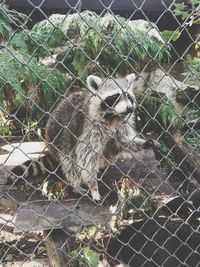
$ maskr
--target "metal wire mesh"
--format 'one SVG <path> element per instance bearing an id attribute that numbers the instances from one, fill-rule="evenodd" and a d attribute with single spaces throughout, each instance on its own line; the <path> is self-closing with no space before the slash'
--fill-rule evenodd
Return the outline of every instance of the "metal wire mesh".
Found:
<path id="1" fill-rule="evenodd" d="M 42 0 L 17 3 L 14 1 L 1 1 L 0 8 L 0 133 L 0 230 L 0 266 L 90 266 L 94 267 L 115 266 L 144 266 L 148 267 L 161 266 L 199 266 L 200 258 L 199 227 L 199 179 L 200 175 L 199 136 L 199 81 L 200 75 L 199 46 L 199 13 L 200 3 L 196 1 L 123 1 L 70 1 L 64 0 L 57 3 Z"/>

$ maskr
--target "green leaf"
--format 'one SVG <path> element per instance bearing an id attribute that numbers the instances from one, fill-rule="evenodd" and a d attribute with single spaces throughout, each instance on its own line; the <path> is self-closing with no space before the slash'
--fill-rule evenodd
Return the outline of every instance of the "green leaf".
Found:
<path id="1" fill-rule="evenodd" d="M 82 252 L 84 257 L 86 260 L 86 261 L 89 265 L 89 266 L 93 267 L 97 267 L 98 264 L 100 260 L 100 254 L 99 254 L 96 252 L 92 250 L 88 247 L 85 247 Z"/>
<path id="2" fill-rule="evenodd" d="M 182 20 L 186 19 L 189 15 L 189 11 L 188 13 L 187 6 L 183 3 L 179 3 L 181 4 L 177 4 L 175 5 L 176 7 L 173 12 L 175 12 L 173 13 L 177 16 L 181 16 Z"/>
<path id="3" fill-rule="evenodd" d="M 31 41 L 31 40 L 28 35 L 28 31 L 24 31 L 26 30 L 19 32 L 20 33 L 15 33 L 15 34 L 10 41 L 10 45 L 15 49 L 20 51 L 23 54 L 28 54 L 29 52 L 29 45 Z"/>
<path id="4" fill-rule="evenodd" d="M 162 36 L 166 42 L 171 41 L 176 41 L 181 36 L 181 32 L 177 31 L 179 30 L 174 31 L 168 30 L 166 30 L 162 32 L 161 33 Z"/>
<path id="5" fill-rule="evenodd" d="M 187 6 L 183 3 L 179 3 L 174 6 L 176 7 L 174 11 L 177 12 L 181 12 L 186 10 L 187 8 Z"/>
<path id="6" fill-rule="evenodd" d="M 199 129 L 193 130 L 195 129 L 191 129 L 191 130 L 187 132 L 185 137 L 189 144 L 196 149 L 198 149 L 200 152 L 200 131 Z"/>
<path id="7" fill-rule="evenodd" d="M 200 3 L 200 1 L 198 0 L 191 0 L 191 3 L 194 5 L 199 5 Z"/>
<path id="8" fill-rule="evenodd" d="M 200 18 L 196 18 L 198 19 L 193 20 L 193 24 L 200 24 Z"/>

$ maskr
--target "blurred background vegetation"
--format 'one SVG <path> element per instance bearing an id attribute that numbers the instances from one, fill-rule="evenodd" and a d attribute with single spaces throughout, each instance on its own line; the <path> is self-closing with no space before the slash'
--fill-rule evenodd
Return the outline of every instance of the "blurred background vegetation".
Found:
<path id="1" fill-rule="evenodd" d="M 26 125 L 31 125 L 32 121 L 37 122 L 38 126 L 43 127 L 45 124 L 45 112 L 48 112 L 59 97 L 63 95 L 67 89 L 70 90 L 77 86 L 84 88 L 84 82 L 88 74 L 94 73 L 100 75 L 124 75 L 128 72 L 141 69 L 143 66 L 151 61 L 168 61 L 170 56 L 167 44 L 163 40 L 157 27 L 152 23 L 142 20 L 135 21 L 127 20 L 123 17 L 106 14 L 102 17 L 93 12 L 89 11 L 82 12 L 80 15 L 76 13 L 67 15 L 51 15 L 48 19 L 38 22 L 30 30 L 26 26 L 27 16 L 4 7 L 1 11 L 0 16 L 0 42 L 1 44 L 0 55 L 1 66 L 0 71 L 0 85 L 1 89 L 0 98 L 0 102 L 4 115 L 14 115 L 9 119 L 18 119 L 23 122 L 22 128 L 26 128 Z M 18 122 L 15 120 L 14 129 L 12 124 L 12 135 L 15 127 L 17 134 L 25 129 L 17 129 Z M 1 131 L 5 128 L 2 124 Z"/>

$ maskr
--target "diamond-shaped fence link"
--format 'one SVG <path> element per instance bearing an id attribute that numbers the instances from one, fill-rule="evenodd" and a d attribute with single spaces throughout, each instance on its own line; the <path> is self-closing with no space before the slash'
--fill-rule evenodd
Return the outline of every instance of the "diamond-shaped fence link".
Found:
<path id="1" fill-rule="evenodd" d="M 200 200 L 200 118 L 200 58 L 200 5 L 199 0 L 183 1 L 111 0 L 29 1 L 17 1 L 5 0 L 0 3 L 0 183 L 0 266 L 90 266 L 94 267 L 129 266 L 145 267 L 200 266 L 199 206 Z"/>

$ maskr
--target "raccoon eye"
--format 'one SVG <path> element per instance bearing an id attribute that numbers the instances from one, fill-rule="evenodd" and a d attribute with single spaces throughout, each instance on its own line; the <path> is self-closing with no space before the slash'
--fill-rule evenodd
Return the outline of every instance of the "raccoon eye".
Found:
<path id="1" fill-rule="evenodd" d="M 110 107 L 114 107 L 112 106 L 116 103 L 120 96 L 120 94 L 114 94 L 116 95 L 109 96 L 102 102 L 101 106 L 102 110 L 105 110 L 109 108 Z"/>

